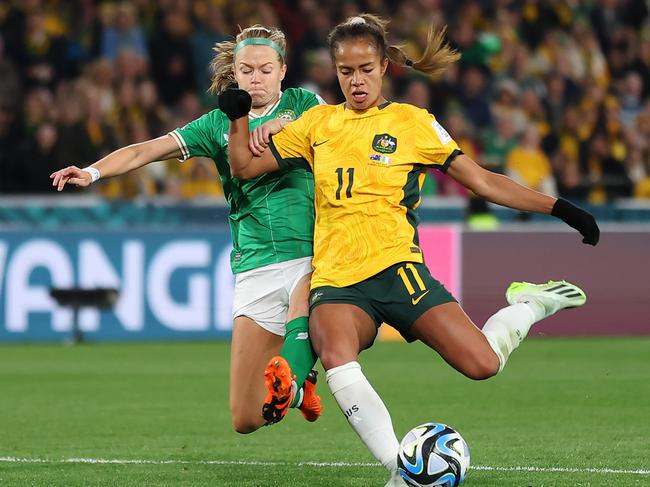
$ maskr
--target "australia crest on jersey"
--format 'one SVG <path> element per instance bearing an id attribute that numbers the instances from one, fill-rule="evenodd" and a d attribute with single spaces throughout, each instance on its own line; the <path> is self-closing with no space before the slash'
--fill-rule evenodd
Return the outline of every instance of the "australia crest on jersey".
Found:
<path id="1" fill-rule="evenodd" d="M 394 153 L 397 148 L 397 139 L 389 134 L 387 133 L 382 133 L 374 136 L 373 140 L 372 145 L 373 150 L 382 154 L 387 154 Z"/>
<path id="2" fill-rule="evenodd" d="M 285 120 L 292 121 L 296 120 L 296 115 L 294 111 L 290 109 L 284 109 L 277 114 L 276 118 Z"/>

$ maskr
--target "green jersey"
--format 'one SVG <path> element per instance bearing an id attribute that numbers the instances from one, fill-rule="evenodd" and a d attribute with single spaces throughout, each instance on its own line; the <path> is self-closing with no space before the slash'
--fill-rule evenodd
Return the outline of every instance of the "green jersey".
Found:
<path id="1" fill-rule="evenodd" d="M 231 266 L 234 274 L 271 264 L 313 255 L 314 199 L 313 175 L 304 168 L 293 168 L 269 173 L 250 180 L 242 180 L 231 176 L 227 152 L 230 121 L 222 111 L 215 109 L 182 127 L 169 133 L 178 143 L 182 154 L 181 161 L 197 156 L 209 157 L 216 163 L 226 199 L 230 206 L 229 221 L 233 245 L 231 256 Z M 267 121 L 276 118 L 297 119 L 304 111 L 323 102 L 320 97 L 306 90 L 290 88 L 282 93 L 278 102 L 260 116 L 249 114 L 249 126 L 252 130 Z"/>

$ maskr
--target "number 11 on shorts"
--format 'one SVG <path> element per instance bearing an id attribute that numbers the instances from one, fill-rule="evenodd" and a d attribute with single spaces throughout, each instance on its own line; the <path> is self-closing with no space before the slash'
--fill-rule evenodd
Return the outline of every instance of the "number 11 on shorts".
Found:
<path id="1" fill-rule="evenodd" d="M 426 287 L 415 266 L 411 263 L 408 263 L 396 269 L 398 274 L 402 280 L 406 289 L 411 296 L 415 295 L 416 291 L 414 286 L 408 276 L 406 270 L 410 271 L 411 274 L 420 291 L 422 292 L 426 291 Z"/>

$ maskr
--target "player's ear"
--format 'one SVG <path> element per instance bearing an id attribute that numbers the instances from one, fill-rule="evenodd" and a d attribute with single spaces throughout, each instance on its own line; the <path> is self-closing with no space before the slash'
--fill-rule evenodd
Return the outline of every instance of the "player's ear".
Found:
<path id="1" fill-rule="evenodd" d="M 283 63 L 281 68 L 280 81 L 284 80 L 286 73 L 287 69 L 287 65 Z"/>
<path id="2" fill-rule="evenodd" d="M 389 60 L 388 58 L 384 58 L 381 63 L 381 76 L 385 76 L 384 75 L 386 72 L 388 66 Z"/>

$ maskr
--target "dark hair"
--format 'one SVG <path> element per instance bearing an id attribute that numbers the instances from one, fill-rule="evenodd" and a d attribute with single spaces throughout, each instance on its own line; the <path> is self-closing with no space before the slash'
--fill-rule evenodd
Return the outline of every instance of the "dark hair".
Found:
<path id="1" fill-rule="evenodd" d="M 449 66 L 460 58 L 460 54 L 444 42 L 446 27 L 437 30 L 432 24 L 428 29 L 427 46 L 421 59 L 417 61 L 410 59 L 401 46 L 389 44 L 387 37 L 388 33 L 387 28 L 389 21 L 374 15 L 365 13 L 349 18 L 336 26 L 330 33 L 328 37 L 328 43 L 331 59 L 335 60 L 335 51 L 339 44 L 345 40 L 361 38 L 370 39 L 377 48 L 382 59 L 388 58 L 392 62 L 401 66 L 407 66 L 426 74 L 433 79 L 439 78 Z"/>

